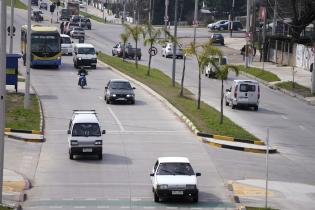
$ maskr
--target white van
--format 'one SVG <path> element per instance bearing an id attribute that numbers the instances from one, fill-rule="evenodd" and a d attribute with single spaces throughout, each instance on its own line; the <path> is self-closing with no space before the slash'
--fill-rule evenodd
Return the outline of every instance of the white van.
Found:
<path id="1" fill-rule="evenodd" d="M 61 50 L 62 54 L 72 55 L 73 51 L 73 46 L 72 42 L 70 38 L 70 36 L 64 34 L 60 34 L 61 40 Z"/>
<path id="2" fill-rule="evenodd" d="M 229 106 L 231 103 L 232 109 L 234 109 L 239 106 L 244 106 L 253 107 L 256 111 L 258 110 L 260 95 L 260 87 L 258 82 L 253 80 L 234 80 L 232 84 L 231 88 L 226 90 L 225 98 L 226 106 Z"/>
<path id="3" fill-rule="evenodd" d="M 82 43 L 77 43 L 79 44 L 75 44 L 74 49 L 73 63 L 75 68 L 90 66 L 91 68 L 96 69 L 97 61 L 97 57 L 95 48 L 92 44 Z"/>
<path id="4" fill-rule="evenodd" d="M 98 156 L 98 159 L 102 159 L 102 145 L 103 143 L 102 138 L 102 134 L 105 134 L 105 129 L 101 132 L 99 120 L 98 119 L 95 110 L 74 110 L 73 113 L 72 118 L 70 121 L 68 131 L 68 135 L 69 157 L 71 160 L 74 159 L 74 155 L 85 155 L 94 154 Z"/>

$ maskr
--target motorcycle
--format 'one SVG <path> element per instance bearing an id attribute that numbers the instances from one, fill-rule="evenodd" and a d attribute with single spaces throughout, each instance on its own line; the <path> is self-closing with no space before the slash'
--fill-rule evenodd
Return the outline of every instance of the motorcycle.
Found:
<path id="1" fill-rule="evenodd" d="M 84 88 L 84 86 L 87 86 L 87 78 L 86 80 L 87 71 L 85 71 L 81 69 L 81 71 L 79 71 L 78 76 L 79 74 L 79 78 L 78 85 L 82 87 L 80 88 Z"/>

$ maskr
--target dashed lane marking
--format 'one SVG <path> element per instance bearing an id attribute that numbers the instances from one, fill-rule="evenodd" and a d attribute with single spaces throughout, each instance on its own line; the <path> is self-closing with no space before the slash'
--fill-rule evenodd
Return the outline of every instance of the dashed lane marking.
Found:
<path id="1" fill-rule="evenodd" d="M 300 125 L 299 124 L 299 128 L 302 130 L 306 130 L 306 128 L 304 126 Z"/>
<path id="2" fill-rule="evenodd" d="M 284 115 L 281 115 L 281 119 L 282 118 L 286 120 L 289 118 Z"/>

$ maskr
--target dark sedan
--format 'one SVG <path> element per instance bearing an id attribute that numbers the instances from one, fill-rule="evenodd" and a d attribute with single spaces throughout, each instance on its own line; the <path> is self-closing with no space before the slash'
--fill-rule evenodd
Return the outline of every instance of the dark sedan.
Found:
<path id="1" fill-rule="evenodd" d="M 135 95 L 133 90 L 135 89 L 135 88 L 131 86 L 130 82 L 128 80 L 118 79 L 113 79 L 111 80 L 110 80 L 105 88 L 104 100 L 105 100 L 107 104 L 109 104 L 116 101 L 123 101 L 128 103 L 135 104 Z"/>
<path id="2" fill-rule="evenodd" d="M 223 45 L 224 45 L 224 38 L 222 34 L 212 34 L 210 38 L 212 42 L 213 43 L 217 43 Z"/>

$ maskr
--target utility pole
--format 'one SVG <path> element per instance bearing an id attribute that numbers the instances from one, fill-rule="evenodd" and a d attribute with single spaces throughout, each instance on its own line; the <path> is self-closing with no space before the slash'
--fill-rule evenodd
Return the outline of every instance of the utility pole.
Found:
<path id="1" fill-rule="evenodd" d="M 196 30 L 198 23 L 198 0 L 195 0 L 194 16 L 194 32 L 193 41 L 195 45 L 196 42 Z"/>
<path id="2" fill-rule="evenodd" d="M 251 0 L 247 0 L 247 9 L 246 24 L 246 32 L 249 33 L 250 31 L 250 9 L 251 3 L 250 5 Z"/>
<path id="3" fill-rule="evenodd" d="M 168 12 L 169 0 L 165 0 L 165 14 L 164 18 L 165 24 L 164 28 L 165 32 L 167 29 L 167 25 L 169 17 L 168 16 Z M 165 33 L 165 40 L 166 38 L 166 31 Z"/>
<path id="4" fill-rule="evenodd" d="M 6 1 L 2 0 L 1 3 L 1 20 L 0 24 L 1 34 L 0 46 L 2 46 L 0 49 L 0 203 L 2 203 L 2 198 L 3 178 L 3 171 L 4 149 L 4 140 L 5 118 L 5 102 L 6 74 L 6 14 Z"/>
<path id="5" fill-rule="evenodd" d="M 12 54 L 13 50 L 13 32 L 14 34 L 13 30 L 14 18 L 14 14 L 15 0 L 11 0 L 11 17 L 10 22 L 11 20 L 10 25 L 10 44 L 9 53 Z"/>
<path id="6" fill-rule="evenodd" d="M 274 10 L 273 19 L 273 20 L 272 35 L 275 35 L 277 24 L 277 15 L 278 17 L 277 10 L 277 0 L 275 0 Z"/>
<path id="7" fill-rule="evenodd" d="M 126 6 L 126 1 L 124 0 L 123 3 L 123 11 L 122 24 L 124 24 L 125 20 Z"/>
<path id="8" fill-rule="evenodd" d="M 232 8 L 230 16 L 229 20 L 230 18 L 230 38 L 232 38 L 233 28 L 234 14 L 235 0 L 233 0 L 232 4 Z"/>
<path id="9" fill-rule="evenodd" d="M 148 15 L 149 13 L 148 17 L 149 15 L 148 20 L 149 24 L 151 24 L 151 20 L 152 6 L 152 0 L 149 0 L 149 11 Z"/>
<path id="10" fill-rule="evenodd" d="M 31 0 L 28 0 L 28 10 L 27 29 L 27 38 L 26 57 L 26 75 L 25 86 L 24 105 L 24 109 L 29 109 L 30 105 L 30 73 L 31 55 L 31 16 Z"/>
<path id="11" fill-rule="evenodd" d="M 175 0 L 175 10 L 174 27 L 174 32 L 173 49 L 173 58 L 172 75 L 172 84 L 174 88 L 175 86 L 175 80 L 176 64 L 176 55 L 177 39 L 177 20 L 178 16 L 177 12 L 178 8 L 178 0 Z"/>
<path id="12" fill-rule="evenodd" d="M 267 128 L 266 146 L 267 147 L 266 152 L 266 176 L 265 191 L 265 207 L 267 210 L 268 204 L 268 189 L 269 173 L 268 159 L 269 157 L 269 128 Z"/>

